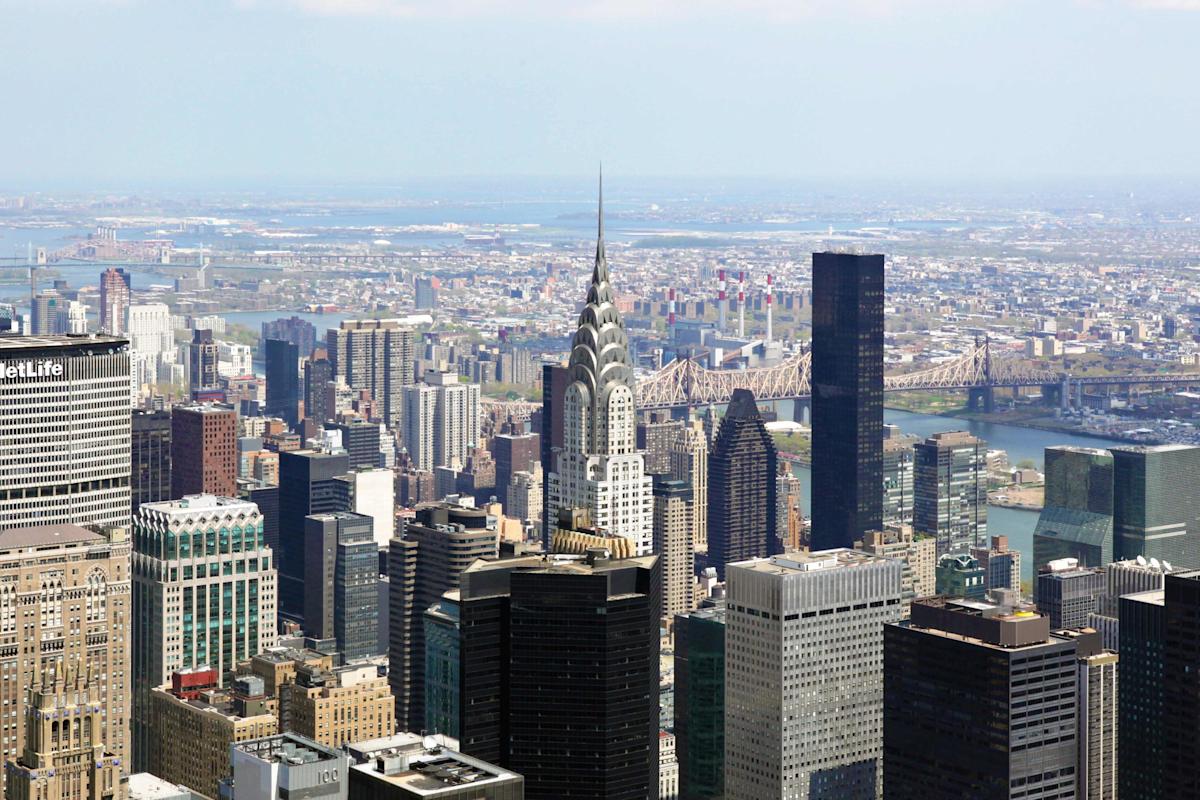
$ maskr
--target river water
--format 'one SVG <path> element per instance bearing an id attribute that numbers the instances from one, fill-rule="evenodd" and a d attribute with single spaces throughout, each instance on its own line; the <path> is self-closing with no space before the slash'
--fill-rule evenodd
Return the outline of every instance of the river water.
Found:
<path id="1" fill-rule="evenodd" d="M 924 438 L 936 432 L 958 430 L 965 430 L 986 441 L 990 449 L 1006 450 L 1012 465 L 1024 459 L 1032 459 L 1042 470 L 1044 450 L 1047 446 L 1068 445 L 1104 448 L 1123 444 L 1118 441 L 1053 432 L 1015 426 L 958 419 L 893 410 L 885 410 L 885 422 L 899 426 L 903 432 Z M 1032 537 L 1038 516 L 1037 512 L 991 506 L 988 513 L 988 535 L 1005 535 L 1009 537 L 1009 545 L 1022 553 L 1022 570 L 1024 579 L 1031 579 L 1033 566 Z M 810 469 L 801 466 L 795 473 L 802 479 L 802 507 L 807 515 L 810 511 Z"/>

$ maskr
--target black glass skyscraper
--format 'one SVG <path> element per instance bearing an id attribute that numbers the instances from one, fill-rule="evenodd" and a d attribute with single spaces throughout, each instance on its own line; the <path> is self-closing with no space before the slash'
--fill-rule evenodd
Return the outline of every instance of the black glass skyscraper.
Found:
<path id="1" fill-rule="evenodd" d="M 526 776 L 525 797 L 531 800 L 656 800 L 659 795 L 659 647 L 660 587 L 656 555 L 619 560 L 599 558 L 560 560 L 531 557 L 475 562 L 462 574 L 460 588 L 461 749 L 465 753 L 503 766 Z"/>
<path id="2" fill-rule="evenodd" d="M 351 468 L 374 468 L 380 466 L 381 456 L 381 428 L 379 424 L 360 419 L 354 419 L 350 421 L 328 424 L 325 428 L 338 430 L 341 434 L 342 446 L 348 453 Z"/>
<path id="3" fill-rule="evenodd" d="M 554 471 L 554 456 L 556 449 L 561 448 L 563 443 L 563 398 L 567 386 L 570 382 L 570 370 L 565 366 L 548 364 L 543 366 L 543 403 L 541 411 L 540 448 L 543 475 L 547 476 Z M 550 547 L 551 530 L 556 516 L 550 512 L 549 480 L 543 479 L 543 548 L 548 551 Z"/>
<path id="4" fill-rule="evenodd" d="M 299 388 L 299 350 L 296 344 L 283 340 L 269 338 L 265 343 L 266 394 L 266 415 L 281 417 L 292 429 L 298 424 Z"/>
<path id="5" fill-rule="evenodd" d="M 327 358 L 313 358 L 304 363 L 304 384 L 303 388 L 305 412 L 305 418 L 314 420 L 319 423 L 329 420 L 332 416 L 328 407 L 326 392 L 327 384 L 333 380 L 333 365 Z"/>
<path id="6" fill-rule="evenodd" d="M 708 494 L 707 499 L 709 566 L 715 567 L 724 581 L 726 564 L 783 552 L 776 528 L 777 451 L 758 409 L 753 393 L 746 389 L 735 389 L 720 425 L 708 463 Z"/>
<path id="7" fill-rule="evenodd" d="M 311 514 L 347 510 L 344 506 L 344 497 L 335 478 L 349 471 L 349 456 L 344 453 L 332 454 L 304 450 L 280 453 L 279 534 L 279 549 L 277 553 L 279 607 L 281 615 L 297 620 L 303 620 L 305 587 L 304 570 L 304 545 L 305 517 Z"/>
<path id="8" fill-rule="evenodd" d="M 883 403 L 884 256 L 824 252 L 813 254 L 812 424 L 812 551 L 851 546 L 868 531 L 882 528 L 883 457 L 882 448 Z"/>
<path id="9" fill-rule="evenodd" d="M 1119 598 L 1120 689 L 1118 695 L 1119 797 L 1159 800 L 1174 797 L 1164 790 L 1167 725 L 1164 704 L 1164 653 L 1167 634 L 1167 619 L 1163 589 L 1124 595 Z"/>
<path id="10" fill-rule="evenodd" d="M 141 504 L 171 499 L 171 441 L 172 417 L 169 411 L 146 412 L 135 409 L 132 416 L 131 437 L 131 490 L 132 512 L 135 516 Z"/>
<path id="11" fill-rule="evenodd" d="M 1200 738 L 1196 735 L 1200 727 L 1200 571 L 1194 570 L 1167 575 L 1165 579 L 1165 612 L 1166 622 L 1163 667 L 1163 740 L 1166 751 L 1158 755 L 1164 762 L 1163 774 L 1165 794 L 1169 797 L 1200 797 Z"/>

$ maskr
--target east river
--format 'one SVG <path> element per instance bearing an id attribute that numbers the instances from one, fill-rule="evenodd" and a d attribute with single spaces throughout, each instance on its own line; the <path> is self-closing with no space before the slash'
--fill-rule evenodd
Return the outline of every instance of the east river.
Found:
<path id="1" fill-rule="evenodd" d="M 885 422 L 899 426 L 903 432 L 923 438 L 940 431 L 965 430 L 986 441 L 989 448 L 1006 450 L 1011 464 L 1015 464 L 1025 459 L 1034 460 L 1038 469 L 1042 470 L 1044 449 L 1048 446 L 1065 445 L 1105 448 L 1122 444 L 1117 441 L 1021 427 L 914 413 L 896 410 L 885 410 Z M 1032 537 L 1038 516 L 1037 512 L 991 506 L 988 513 L 988 535 L 1008 535 L 1010 547 L 1021 552 L 1023 577 L 1031 580 L 1033 562 L 1032 551 Z M 806 467 L 799 467 L 795 473 L 803 480 L 802 504 L 805 513 L 809 514 L 810 486 L 810 470 Z"/>

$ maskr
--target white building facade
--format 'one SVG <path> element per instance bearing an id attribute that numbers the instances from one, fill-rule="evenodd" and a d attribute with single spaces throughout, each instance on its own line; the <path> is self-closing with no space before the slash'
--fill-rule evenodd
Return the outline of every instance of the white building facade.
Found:
<path id="1" fill-rule="evenodd" d="M 553 520 L 561 509 L 588 508 L 593 526 L 635 542 L 637 556 L 652 553 L 652 477 L 646 473 L 643 454 L 636 449 L 635 377 L 627 339 L 611 286 L 603 239 L 603 203 L 592 281 L 572 344 L 569 366 L 571 383 L 565 389 L 563 401 L 563 446 L 554 459 L 555 469 L 549 476 L 549 507 L 543 510 Z"/>
<path id="2" fill-rule="evenodd" d="M 0 337 L 0 528 L 68 523 L 84 526 L 129 526 L 131 506 L 130 483 L 131 460 L 130 359 L 128 342 L 124 338 L 100 335 L 78 337 L 51 335 Z"/>
<path id="3" fill-rule="evenodd" d="M 430 371 L 426 374 L 423 383 L 403 387 L 403 441 L 417 469 L 431 470 L 441 465 L 461 469 L 471 452 L 480 442 L 480 385 L 459 382 L 456 373 Z"/>

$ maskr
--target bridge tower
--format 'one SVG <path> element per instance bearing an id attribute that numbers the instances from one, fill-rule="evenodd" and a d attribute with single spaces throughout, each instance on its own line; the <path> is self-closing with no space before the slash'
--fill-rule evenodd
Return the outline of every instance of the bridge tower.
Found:
<path id="1" fill-rule="evenodd" d="M 990 338 L 985 334 L 982 344 L 976 336 L 975 363 L 976 385 L 968 388 L 968 410 L 977 411 L 981 410 L 985 413 L 993 413 L 995 407 L 994 388 L 991 381 Z"/>

